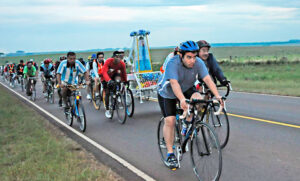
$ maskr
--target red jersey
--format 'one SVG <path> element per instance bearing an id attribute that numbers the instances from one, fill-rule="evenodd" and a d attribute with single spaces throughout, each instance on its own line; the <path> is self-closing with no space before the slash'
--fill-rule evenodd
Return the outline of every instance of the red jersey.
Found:
<path id="1" fill-rule="evenodd" d="M 121 71 L 121 81 L 127 81 L 126 66 L 124 62 L 122 61 L 121 60 L 118 64 L 114 64 L 114 58 L 110 58 L 106 60 L 102 68 L 102 74 L 104 78 L 105 81 L 108 82 L 114 74 L 118 72 L 119 71 Z M 109 70 L 109 74 L 108 72 Z"/>

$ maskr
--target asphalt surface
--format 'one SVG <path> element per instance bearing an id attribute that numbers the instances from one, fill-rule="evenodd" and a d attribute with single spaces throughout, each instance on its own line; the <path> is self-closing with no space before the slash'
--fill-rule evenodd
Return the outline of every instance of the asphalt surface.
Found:
<path id="1" fill-rule="evenodd" d="M 300 129 L 296 128 L 258 121 L 230 116 L 230 127 L 231 131 L 228 145 L 222 150 L 223 162 L 222 174 L 220 180 L 228 181 L 255 180 L 268 180 L 277 181 L 288 180 L 295 181 L 300 180 L 299 174 L 300 166 Z M 129 118 L 123 126 L 118 122 L 116 117 L 111 120 L 105 117 L 103 107 L 99 110 L 95 110 L 92 104 L 85 99 L 85 91 L 81 90 L 84 96 L 84 104 L 87 117 L 87 129 L 84 134 L 90 138 L 126 160 L 155 179 L 166 181 L 196 180 L 191 165 L 189 152 L 185 154 L 181 163 L 181 168 L 175 171 L 168 170 L 161 161 L 158 150 L 156 134 L 158 122 L 161 116 L 160 110 L 157 102 L 151 101 L 145 101 L 141 104 L 135 99 L 135 112 L 133 118 Z M 296 125 L 300 126 L 300 98 L 275 96 L 232 92 L 227 102 L 227 110 L 229 113 Z M 41 92 L 42 89 L 40 81 L 37 85 L 37 98 L 36 103 L 60 119 L 65 120 L 63 110 L 58 108 L 57 103 L 57 98 L 55 104 L 46 103 Z M 75 121 L 73 127 L 79 130 L 78 125 Z M 13 88 L 21 92 L 20 87 Z"/>

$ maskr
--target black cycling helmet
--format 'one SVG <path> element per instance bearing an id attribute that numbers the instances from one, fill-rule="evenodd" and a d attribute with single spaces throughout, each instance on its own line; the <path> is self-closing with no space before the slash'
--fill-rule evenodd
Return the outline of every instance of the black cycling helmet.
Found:
<path id="1" fill-rule="evenodd" d="M 200 49 L 204 47 L 208 47 L 210 49 L 211 46 L 207 41 L 203 40 L 199 40 L 197 43 L 199 47 L 199 49 Z"/>

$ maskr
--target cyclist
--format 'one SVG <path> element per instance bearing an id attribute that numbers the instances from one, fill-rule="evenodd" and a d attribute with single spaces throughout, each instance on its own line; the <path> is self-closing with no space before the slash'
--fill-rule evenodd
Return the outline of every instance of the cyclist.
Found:
<path id="1" fill-rule="evenodd" d="M 95 78 L 97 75 L 97 71 L 94 71 L 94 66 L 93 62 L 95 62 L 97 58 L 96 54 L 92 54 L 92 55 L 88 57 L 88 63 L 86 65 L 86 70 L 88 71 L 90 79 L 96 80 L 95 79 Z M 90 100 L 91 100 L 92 96 L 91 98 L 91 91 L 89 86 L 88 85 L 86 89 L 87 91 L 87 99 Z"/>
<path id="2" fill-rule="evenodd" d="M 104 53 L 102 52 L 98 52 L 97 55 L 97 59 L 94 59 L 93 62 L 93 66 L 92 64 L 93 69 L 93 71 L 92 69 L 94 75 L 95 75 L 94 79 L 94 83 L 95 91 L 96 91 L 95 96 L 99 96 L 99 88 L 98 84 L 99 85 L 101 80 L 100 79 L 102 76 L 102 69 L 105 61 L 104 58 Z"/>
<path id="3" fill-rule="evenodd" d="M 28 82 L 27 77 L 36 77 L 37 73 L 36 75 L 36 69 L 34 65 L 33 67 L 33 63 L 30 61 L 29 61 L 24 68 L 23 75 L 24 73 L 24 78 L 26 81 L 26 92 L 27 96 L 31 96 L 30 87 L 28 84 L 29 84 L 29 80 Z M 34 80 L 34 87 L 36 83 L 36 80 Z"/>
<path id="4" fill-rule="evenodd" d="M 15 79 L 16 67 L 14 63 L 10 63 L 9 65 L 8 63 L 8 72 L 10 84 L 11 87 L 12 85 L 12 83 Z"/>
<path id="5" fill-rule="evenodd" d="M 179 54 L 179 48 L 177 45 L 174 49 L 174 51 L 169 54 L 166 58 L 163 64 L 160 69 L 160 70 L 163 74 L 165 70 L 168 62 L 176 55 Z"/>
<path id="6" fill-rule="evenodd" d="M 169 169 L 178 168 L 178 161 L 173 152 L 174 134 L 174 130 L 176 118 L 176 106 L 177 100 L 179 100 L 181 108 L 186 111 L 188 108 L 186 101 L 186 99 L 203 99 L 199 92 L 195 91 L 194 83 L 196 80 L 196 75 L 200 74 L 199 75 L 212 91 L 215 96 L 220 102 L 223 106 L 223 102 L 218 92 L 214 83 L 211 79 L 205 66 L 204 62 L 199 58 L 197 56 L 199 49 L 198 45 L 192 41 L 187 41 L 180 44 L 179 49 L 180 54 L 173 57 L 167 64 L 166 69 L 164 73 L 160 78 L 158 84 L 158 100 L 165 122 L 163 130 L 165 131 L 163 133 L 166 144 L 167 150 L 167 162 Z M 185 119 L 185 124 L 189 125 L 192 120 L 192 115 Z M 186 130 L 182 129 L 182 135 L 186 134 Z"/>
<path id="7" fill-rule="evenodd" d="M 25 66 L 23 59 L 22 61 L 21 59 L 19 65 L 18 63 L 16 70 L 17 68 L 17 73 L 18 77 L 23 77 L 24 66 Z M 19 84 L 20 82 L 20 80 L 18 79 Z"/>
<path id="8" fill-rule="evenodd" d="M 62 96 L 64 104 L 65 109 L 68 109 L 69 105 L 67 103 L 67 97 L 71 92 L 66 86 L 65 88 L 65 83 L 70 84 L 78 84 L 78 74 L 80 73 L 84 74 L 86 80 L 86 84 L 89 85 L 90 82 L 88 78 L 88 74 L 85 68 L 80 62 L 81 61 L 76 60 L 76 54 L 73 52 L 68 52 L 67 55 L 67 60 L 62 61 L 59 66 L 57 72 L 57 78 L 59 86 L 62 90 Z"/>
<path id="9" fill-rule="evenodd" d="M 106 93 L 105 100 L 105 105 L 106 109 L 105 116 L 110 119 L 111 115 L 109 111 L 109 91 L 113 88 L 115 83 L 114 81 L 116 76 L 121 76 L 121 81 L 127 83 L 126 64 L 122 61 L 124 57 L 124 51 L 114 51 L 113 54 L 112 58 L 108 58 L 105 62 L 103 67 L 102 68 L 102 75 L 104 80 L 102 82 L 103 88 L 107 94 Z"/>
<path id="10" fill-rule="evenodd" d="M 61 56 L 60 58 L 59 56 L 59 60 L 55 62 L 55 76 L 56 74 L 56 73 L 61 62 L 67 58 L 65 56 Z M 61 88 L 58 86 L 57 87 L 57 91 L 59 98 L 59 103 L 58 101 L 59 107 L 62 107 L 62 101 Z M 58 81 L 56 76 L 56 84 L 58 85 Z"/>
<path id="11" fill-rule="evenodd" d="M 199 52 L 198 57 L 200 57 L 204 62 L 209 72 L 209 73 L 215 84 L 217 83 L 217 79 L 222 85 L 226 86 L 228 82 L 222 71 L 222 70 L 218 64 L 216 59 L 211 52 L 210 54 L 209 51 L 211 47 L 211 46 L 208 42 L 204 40 L 201 40 L 197 42 L 197 43 L 199 47 Z M 200 89 L 199 84 L 197 85 L 197 89 Z M 201 82 L 204 82 L 200 79 L 197 79 Z"/>
<path id="12" fill-rule="evenodd" d="M 54 67 L 51 62 L 52 62 L 52 60 L 48 58 L 46 58 L 43 62 L 40 67 L 41 79 L 41 80 L 43 83 L 43 92 L 45 97 L 47 97 L 46 88 L 46 79 L 51 79 L 52 84 L 53 86 L 54 84 L 54 80 L 52 80 L 53 76 L 54 78 L 53 71 L 55 70 Z"/>

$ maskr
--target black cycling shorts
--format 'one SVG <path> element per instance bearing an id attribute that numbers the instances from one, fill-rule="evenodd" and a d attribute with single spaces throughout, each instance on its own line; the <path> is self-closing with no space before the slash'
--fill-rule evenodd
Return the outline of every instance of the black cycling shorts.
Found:
<path id="1" fill-rule="evenodd" d="M 161 110 L 162 113 L 164 117 L 172 116 L 176 116 L 176 104 L 178 100 L 179 99 L 172 99 L 164 98 L 158 94 L 158 100 Z M 193 86 L 183 93 L 186 99 L 190 99 L 193 93 L 197 92 L 194 86 Z"/>

